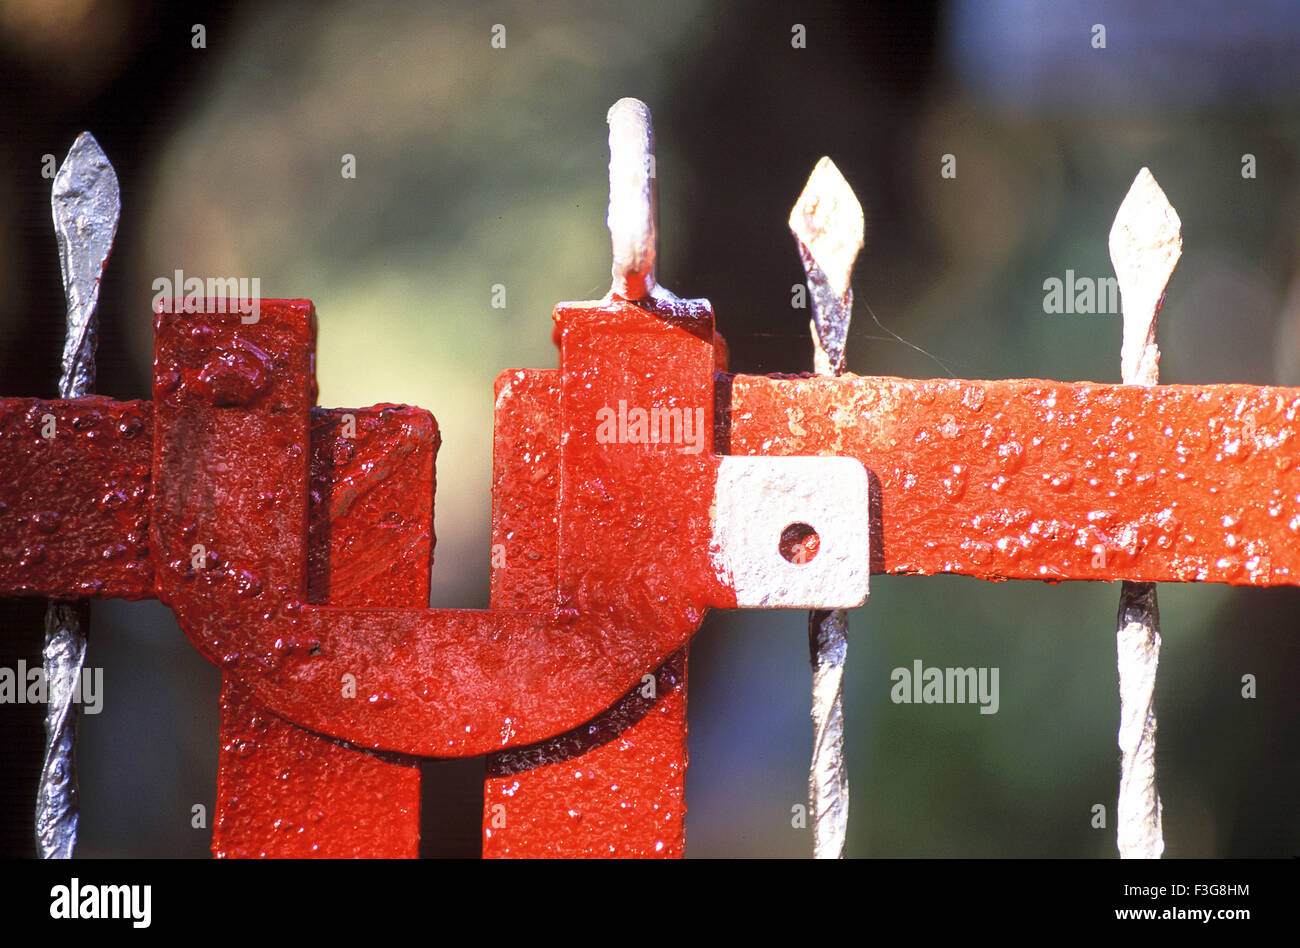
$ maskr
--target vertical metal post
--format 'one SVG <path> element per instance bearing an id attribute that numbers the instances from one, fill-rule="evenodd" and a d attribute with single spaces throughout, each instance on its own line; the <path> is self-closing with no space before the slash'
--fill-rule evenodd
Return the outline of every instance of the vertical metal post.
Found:
<path id="1" fill-rule="evenodd" d="M 75 141 L 54 179 L 51 201 L 67 307 L 67 326 L 58 394 L 65 400 L 87 396 L 94 382 L 97 333 L 96 309 L 101 276 L 112 246 L 120 213 L 120 197 L 116 173 L 90 132 L 83 132 Z M 76 841 L 78 810 L 75 753 L 77 707 L 86 650 L 89 613 L 88 601 L 51 601 L 46 612 L 43 658 L 47 694 L 45 751 L 37 799 L 36 836 L 38 852 L 42 858 L 70 858 Z"/>
<path id="2" fill-rule="evenodd" d="M 864 219 L 862 209 L 846 180 L 827 156 L 817 163 L 790 216 L 789 225 L 796 239 L 813 304 L 814 367 L 817 374 L 835 376 L 843 372 L 846 341 L 852 306 L 851 270 L 864 241 Z M 809 793 L 814 833 L 815 858 L 843 858 L 846 847 L 849 788 L 844 753 L 842 682 L 847 653 L 848 613 L 844 610 L 813 610 L 809 617 L 809 644 L 813 675 L 811 712 L 814 728 L 814 744 L 809 777 Z"/>
<path id="3" fill-rule="evenodd" d="M 1122 585 L 1116 642 L 1121 709 L 1118 742 L 1122 753 L 1120 786 L 1117 807 L 1117 845 L 1122 858 L 1159 858 L 1164 850 L 1160 800 L 1156 785 L 1155 762 L 1156 719 L 1153 696 L 1161 644 L 1156 584 L 1124 581 Z M 1118 212 L 1109 237 L 1110 254 L 1120 287 L 1123 309 L 1122 377 L 1125 384 L 1153 386 L 1158 382 L 1159 351 L 1156 342 L 1158 315 L 1168 281 L 1181 253 L 1180 220 L 1148 169 L 1141 168 Z"/>

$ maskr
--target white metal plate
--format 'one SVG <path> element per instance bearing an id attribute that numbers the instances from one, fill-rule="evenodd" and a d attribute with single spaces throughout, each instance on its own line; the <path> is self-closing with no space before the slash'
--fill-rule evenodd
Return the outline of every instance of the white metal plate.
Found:
<path id="1" fill-rule="evenodd" d="M 723 456 L 719 470 L 713 528 L 712 557 L 720 577 L 734 588 L 739 607 L 825 609 L 860 607 L 867 599 L 870 567 L 869 482 L 866 469 L 855 457 L 819 457 Z M 821 538 L 817 554 L 807 563 L 794 563 L 784 559 L 779 547 L 784 528 L 795 523 L 809 524 Z"/>

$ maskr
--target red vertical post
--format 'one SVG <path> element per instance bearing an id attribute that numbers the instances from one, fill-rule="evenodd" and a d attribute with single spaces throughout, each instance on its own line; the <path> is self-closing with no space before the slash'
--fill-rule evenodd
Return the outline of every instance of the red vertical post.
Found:
<path id="1" fill-rule="evenodd" d="M 365 751 L 296 726 L 261 708 L 247 691 L 227 677 L 223 684 L 218 799 L 213 851 L 219 857 L 330 857 L 414 858 L 418 855 L 420 808 L 419 758 Z M 308 598 L 311 603 L 365 606 L 426 606 L 433 544 L 432 507 L 438 432 L 428 412 L 393 405 L 368 409 L 314 411 L 311 430 L 311 502 L 309 518 Z"/>
<path id="2" fill-rule="evenodd" d="M 483 819 L 485 857 L 682 857 L 685 839 L 686 707 L 687 650 L 683 648 L 606 712 L 563 736 L 488 756 Z M 553 609 L 557 594 L 558 560 L 560 408 L 558 375 L 553 372 L 521 370 L 505 372 L 497 380 L 494 455 L 492 609 Z"/>

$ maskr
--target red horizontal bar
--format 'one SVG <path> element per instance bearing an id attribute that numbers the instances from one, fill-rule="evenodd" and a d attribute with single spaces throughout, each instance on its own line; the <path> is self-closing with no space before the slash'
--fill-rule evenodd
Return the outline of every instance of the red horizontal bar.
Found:
<path id="1" fill-rule="evenodd" d="M 155 559 L 149 541 L 149 498 L 153 444 L 153 402 L 146 401 L 120 402 L 100 395 L 73 400 L 0 398 L 0 562 L 0 596 L 142 600 L 154 598 Z M 330 495 L 336 486 L 341 508 L 350 494 L 370 487 L 349 467 L 319 456 L 313 449 L 310 472 L 314 488 Z M 350 413 L 360 421 L 381 412 L 406 412 L 401 418 L 431 418 L 425 410 L 377 406 L 364 409 L 312 409 L 313 431 Z M 398 438 L 387 441 L 375 450 L 408 452 L 412 446 L 397 447 Z M 371 544 L 389 533 L 378 528 L 365 538 Z M 421 457 L 428 446 L 421 442 L 417 452 Z M 312 555 L 329 555 L 324 548 Z M 312 516 L 328 516 L 327 510 Z"/>
<path id="2" fill-rule="evenodd" d="M 1207 581 L 1259 586 L 1300 584 L 1300 389 L 1235 385 L 1141 387 L 1033 380 L 983 381 L 906 379 L 848 376 L 833 379 L 720 376 L 719 399 L 731 422 L 720 426 L 720 438 L 733 454 L 832 454 L 858 457 L 879 480 L 879 559 L 873 571 L 910 574 L 959 573 L 990 579 Z"/>
<path id="3" fill-rule="evenodd" d="M 88 397 L 74 400 L 0 399 L 0 566 L 0 595 L 140 600 L 153 597 L 154 566 L 149 541 L 149 504 L 153 422 L 152 402 L 141 401 L 118 402 L 106 397 Z"/>

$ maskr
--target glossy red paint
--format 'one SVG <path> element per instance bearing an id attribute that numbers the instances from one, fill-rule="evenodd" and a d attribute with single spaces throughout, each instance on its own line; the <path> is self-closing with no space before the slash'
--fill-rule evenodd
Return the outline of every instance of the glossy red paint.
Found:
<path id="1" fill-rule="evenodd" d="M 599 412 L 616 406 L 670 406 L 693 412 L 692 423 L 712 430 L 714 335 L 708 304 L 688 301 L 645 307 L 623 302 L 561 305 L 556 311 L 562 408 L 558 595 L 550 607 L 533 611 L 344 608 L 306 603 L 306 451 L 314 318 L 307 302 L 262 301 L 259 322 L 244 326 L 237 314 L 157 316 L 153 533 L 158 558 L 157 589 L 197 647 L 253 693 L 261 704 L 288 720 L 364 747 L 435 756 L 465 756 L 527 744 L 567 731 L 604 711 L 687 641 L 709 606 L 732 606 L 735 600 L 710 563 L 711 505 L 718 461 L 711 451 L 686 444 L 599 440 Z M 209 376 L 242 364 L 255 379 L 214 392 Z M 356 675 L 361 700 L 342 697 L 338 685 L 343 674 Z"/>
<path id="2" fill-rule="evenodd" d="M 735 604 L 707 557 L 717 459 L 709 442 L 647 443 L 620 419 L 612 439 L 601 418 L 626 419 L 634 409 L 670 408 L 716 435 L 719 450 L 736 454 L 839 454 L 857 457 L 877 476 L 876 572 L 1015 578 L 1223 582 L 1266 586 L 1300 582 L 1300 471 L 1295 467 L 1300 390 L 1249 386 L 1123 386 L 1024 380 L 995 382 L 728 376 L 707 303 L 561 303 L 555 314 L 560 370 L 504 372 L 497 385 L 492 608 L 487 611 L 426 609 L 436 426 L 425 411 L 387 406 L 356 411 L 357 443 L 339 437 L 344 411 L 314 415 L 314 312 L 307 301 L 261 301 L 256 324 L 234 315 L 157 315 L 154 401 L 0 399 L 0 595 L 143 598 L 155 588 L 200 650 L 225 670 L 224 744 L 216 850 L 221 855 L 414 855 L 419 779 L 412 758 L 368 753 L 367 748 L 442 757 L 492 752 L 484 802 L 486 855 L 681 855 L 684 820 L 686 643 L 708 607 Z M 346 697 L 343 675 L 356 676 L 356 697 Z"/>
<path id="3" fill-rule="evenodd" d="M 136 600 L 152 597 L 154 566 L 148 534 L 152 433 L 152 404 L 140 401 L 120 402 L 97 396 L 72 400 L 0 399 L 0 595 L 76 598 L 117 598 Z"/>
<path id="4" fill-rule="evenodd" d="M 682 649 L 652 675 L 647 675 L 611 708 L 569 732 L 532 745 L 488 756 L 483 819 L 484 857 L 681 857 L 685 840 L 686 702 L 686 649 Z M 544 608 L 555 601 L 558 558 L 560 415 L 558 373 L 511 370 L 497 378 L 494 425 L 492 609 Z"/>
<path id="5" fill-rule="evenodd" d="M 415 858 L 419 852 L 420 774 L 418 758 L 364 751 L 304 729 L 263 709 L 237 681 L 223 681 L 217 803 L 213 850 L 217 857 Z M 400 605 L 419 608 L 428 602 L 433 543 L 434 462 L 439 440 L 432 419 L 420 409 L 389 405 L 357 410 L 314 410 L 311 426 L 308 601 L 356 606 Z M 411 430 L 430 431 L 433 437 L 404 441 Z M 376 471 L 385 466 L 388 474 L 377 478 Z"/>
<path id="6" fill-rule="evenodd" d="M 1300 389 L 1236 385 L 1147 387 L 1033 380 L 979 381 L 860 377 L 780 379 L 740 376 L 721 379 L 722 401 L 730 403 L 730 446 L 733 454 L 840 454 L 858 457 L 879 479 L 879 552 L 873 571 L 910 574 L 959 573 L 989 579 L 1205 581 L 1247 585 L 1295 585 L 1300 578 Z"/>
<path id="7" fill-rule="evenodd" d="M 484 856 L 491 858 L 681 858 L 685 851 L 686 710 L 687 650 L 683 648 L 612 707 L 588 723 L 547 741 L 489 756 L 484 798 Z"/>

